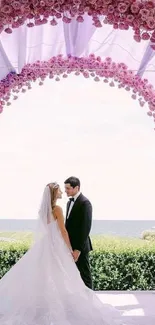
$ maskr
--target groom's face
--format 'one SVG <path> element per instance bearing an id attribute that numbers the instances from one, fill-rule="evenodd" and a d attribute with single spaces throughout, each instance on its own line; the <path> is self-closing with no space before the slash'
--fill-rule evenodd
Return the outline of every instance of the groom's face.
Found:
<path id="1" fill-rule="evenodd" d="M 69 183 L 67 184 L 65 184 L 65 191 L 68 197 L 76 195 L 79 190 L 79 188 L 77 185 L 74 189 Z"/>

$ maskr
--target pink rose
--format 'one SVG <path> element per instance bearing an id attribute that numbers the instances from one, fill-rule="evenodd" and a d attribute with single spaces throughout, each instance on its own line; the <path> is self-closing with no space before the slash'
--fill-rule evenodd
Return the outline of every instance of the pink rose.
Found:
<path id="1" fill-rule="evenodd" d="M 112 61 L 111 57 L 106 57 L 105 61 L 107 61 L 109 63 L 113 62 Z"/>
<path id="2" fill-rule="evenodd" d="M 7 27 L 4 31 L 8 34 L 11 34 L 12 33 L 12 29 L 8 27 L 8 29 Z"/>
<path id="3" fill-rule="evenodd" d="M 89 78 L 89 74 L 86 70 L 85 72 L 84 70 L 83 75 L 85 78 Z"/>
<path id="4" fill-rule="evenodd" d="M 63 74 L 63 78 L 67 78 L 69 76 L 66 74 L 67 73 Z"/>
<path id="5" fill-rule="evenodd" d="M 141 42 L 141 37 L 140 36 L 135 34 L 134 36 L 134 40 L 137 42 Z"/>
<path id="6" fill-rule="evenodd" d="M 12 28 L 18 28 L 19 27 L 19 23 L 16 21 L 15 20 L 12 24 Z"/>
<path id="7" fill-rule="evenodd" d="M 142 107 L 146 104 L 145 103 L 144 101 L 139 101 L 141 107 Z"/>
<path id="8" fill-rule="evenodd" d="M 26 25 L 29 27 L 33 27 L 34 25 L 34 23 L 30 22 Z"/>
<path id="9" fill-rule="evenodd" d="M 53 18 L 50 22 L 51 25 L 53 26 L 57 25 L 57 21 Z"/>
<path id="10" fill-rule="evenodd" d="M 114 23 L 113 26 L 114 29 L 118 29 L 119 27 L 118 23 Z"/>
<path id="11" fill-rule="evenodd" d="M 150 110 L 149 112 L 148 110 L 147 115 L 151 117 L 152 116 L 152 112 Z"/>
<path id="12" fill-rule="evenodd" d="M 154 29 L 155 27 L 155 22 L 154 18 L 148 17 L 146 22 L 148 27 L 151 29 Z"/>
<path id="13" fill-rule="evenodd" d="M 46 24 L 48 21 L 45 17 L 42 19 L 42 24 Z"/>
<path id="14" fill-rule="evenodd" d="M 72 20 L 72 19 L 65 16 L 63 16 L 62 21 L 66 23 L 70 23 Z"/>
<path id="15" fill-rule="evenodd" d="M 134 18 L 135 17 L 131 14 L 127 15 L 127 16 L 126 20 L 131 23 L 133 22 Z"/>
<path id="16" fill-rule="evenodd" d="M 79 15 L 80 16 L 77 16 L 76 20 L 81 23 L 84 22 L 84 18 L 83 17 Z"/>
<path id="17" fill-rule="evenodd" d="M 139 7 L 139 6 L 136 2 L 132 4 L 131 7 L 131 12 L 134 13 L 138 13 L 140 8 Z"/>
<path id="18" fill-rule="evenodd" d="M 154 1 L 150 1 L 152 0 L 148 1 L 147 1 L 145 5 L 147 9 L 153 9 L 154 7 Z"/>
<path id="19" fill-rule="evenodd" d="M 129 26 L 127 22 L 125 22 L 124 25 L 124 30 L 128 30 L 129 28 Z"/>
<path id="20" fill-rule="evenodd" d="M 56 18 L 60 19 L 62 17 L 61 13 L 57 12 L 56 11 L 55 16 Z"/>
<path id="21" fill-rule="evenodd" d="M 108 8 L 108 13 L 113 13 L 115 11 L 115 7 L 113 5 L 109 5 Z"/>
<path id="22" fill-rule="evenodd" d="M 155 31 L 152 32 L 152 37 L 155 38 Z"/>
<path id="23" fill-rule="evenodd" d="M 100 79 L 97 75 L 94 79 L 94 81 L 98 82 L 99 80 L 100 82 Z"/>
<path id="24" fill-rule="evenodd" d="M 23 25 L 25 21 L 24 17 L 19 17 L 17 23 L 18 21 L 19 25 Z"/>
<path id="25" fill-rule="evenodd" d="M 115 87 L 115 85 L 113 81 L 112 80 L 109 84 L 110 87 Z"/>
<path id="26" fill-rule="evenodd" d="M 31 13 L 30 12 L 27 16 L 28 19 L 33 19 L 34 17 L 35 16 Z"/>
<path id="27" fill-rule="evenodd" d="M 119 12 L 121 13 L 125 13 L 127 11 L 128 7 L 129 6 L 125 3 L 121 2 L 122 3 L 119 3 L 117 7 Z"/>
<path id="28" fill-rule="evenodd" d="M 141 9 L 139 13 L 146 18 L 149 16 L 149 10 L 148 10 L 144 8 L 145 9 Z"/>
<path id="29" fill-rule="evenodd" d="M 6 14 L 10 14 L 12 11 L 12 7 L 9 5 L 5 5 L 1 7 L 0 11 Z"/>
<path id="30" fill-rule="evenodd" d="M 45 0 L 47 6 L 52 6 L 54 4 L 54 0 Z"/>
<path id="31" fill-rule="evenodd" d="M 13 17 L 9 16 L 7 16 L 5 20 L 5 24 L 9 24 L 8 25 L 13 23 Z"/>
<path id="32" fill-rule="evenodd" d="M 46 4 L 45 1 L 41 0 L 40 3 L 40 4 L 43 8 Z"/>
<path id="33" fill-rule="evenodd" d="M 149 40 L 150 38 L 150 37 L 149 33 L 145 32 L 143 32 L 141 36 L 141 39 L 145 40 Z"/>
<path id="34" fill-rule="evenodd" d="M 153 103 L 151 104 L 155 106 L 155 98 L 153 98 L 151 102 Z"/>
<path id="35" fill-rule="evenodd" d="M 100 56 L 97 56 L 96 60 L 99 62 L 103 61 L 102 60 Z"/>
<path id="36" fill-rule="evenodd" d="M 94 20 L 94 21 L 93 25 L 98 28 L 102 27 L 102 22 L 101 24 L 100 20 Z"/>
<path id="37" fill-rule="evenodd" d="M 150 111 L 153 111 L 151 112 L 155 111 L 155 106 L 151 105 L 149 107 Z"/>
<path id="38" fill-rule="evenodd" d="M 54 77 L 53 73 L 51 72 L 50 71 L 49 78 L 51 79 L 55 78 Z"/>
<path id="39" fill-rule="evenodd" d="M 21 5 L 19 1 L 13 1 L 11 5 L 12 5 L 13 9 L 18 10 L 20 9 Z"/>
<path id="40" fill-rule="evenodd" d="M 120 63 L 118 66 L 123 70 L 127 70 L 127 65 L 123 63 Z"/>
<path id="41" fill-rule="evenodd" d="M 112 3 L 112 0 L 104 0 L 105 5 L 106 4 L 108 4 Z"/>
<path id="42" fill-rule="evenodd" d="M 125 24 L 122 22 L 119 23 L 119 28 L 120 30 L 124 30 L 125 28 Z"/>
<path id="43" fill-rule="evenodd" d="M 24 4 L 28 4 L 29 2 L 29 0 L 21 0 L 21 3 Z"/>
<path id="44" fill-rule="evenodd" d="M 135 30 L 138 29 L 136 30 L 140 29 L 141 24 L 141 20 L 137 17 L 136 16 L 133 22 L 133 26 Z"/>

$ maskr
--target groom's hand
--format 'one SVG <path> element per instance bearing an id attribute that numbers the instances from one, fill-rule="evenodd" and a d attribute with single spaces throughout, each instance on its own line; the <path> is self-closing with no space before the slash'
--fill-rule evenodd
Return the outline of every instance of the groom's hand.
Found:
<path id="1" fill-rule="evenodd" d="M 76 250 L 74 250 L 72 254 L 75 262 L 77 262 L 81 253 L 80 251 Z"/>

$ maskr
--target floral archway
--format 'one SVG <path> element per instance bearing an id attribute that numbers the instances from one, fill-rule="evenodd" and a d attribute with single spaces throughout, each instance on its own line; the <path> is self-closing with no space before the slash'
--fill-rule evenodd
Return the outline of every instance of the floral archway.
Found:
<path id="1" fill-rule="evenodd" d="M 103 81 L 112 87 L 117 86 L 130 92 L 133 99 L 138 99 L 141 106 L 144 106 L 147 102 L 147 114 L 153 118 L 155 123 L 155 89 L 153 85 L 155 81 L 155 1 L 124 0 L 124 1 L 117 0 L 0 0 L 0 29 L 1 33 L 0 54 L 0 112 L 2 112 L 5 105 L 9 106 L 12 100 L 17 100 L 19 92 L 24 92 L 31 87 L 32 82 L 38 79 L 41 86 L 45 78 L 48 76 L 58 81 L 62 78 L 67 78 L 68 74 L 73 73 L 76 75 L 82 74 L 85 78 L 94 78 L 95 81 Z"/>

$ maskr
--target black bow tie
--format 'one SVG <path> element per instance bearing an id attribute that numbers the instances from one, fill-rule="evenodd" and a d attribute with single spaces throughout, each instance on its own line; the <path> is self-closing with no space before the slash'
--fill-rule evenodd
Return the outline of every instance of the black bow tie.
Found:
<path id="1" fill-rule="evenodd" d="M 74 198 L 72 197 L 73 198 L 69 198 L 69 200 L 70 202 L 74 202 Z"/>

